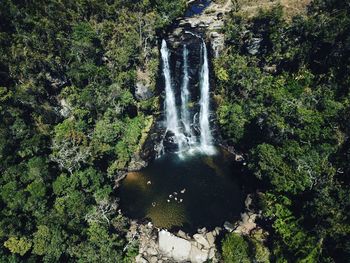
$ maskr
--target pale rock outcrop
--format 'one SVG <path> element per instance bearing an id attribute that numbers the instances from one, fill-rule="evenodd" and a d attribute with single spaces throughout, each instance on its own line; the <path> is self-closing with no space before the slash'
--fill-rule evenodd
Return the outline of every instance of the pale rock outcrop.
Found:
<path id="1" fill-rule="evenodd" d="M 161 230 L 158 234 L 158 243 L 160 251 L 166 256 L 172 258 L 177 261 L 180 262 L 185 261 L 189 258 L 192 246 L 190 242 L 189 241 L 175 236 L 169 232 L 165 230 Z"/>
<path id="2" fill-rule="evenodd" d="M 209 252 L 208 250 L 202 250 L 192 245 L 189 257 L 189 260 L 193 263 L 202 263 L 206 261 L 207 261 Z"/>
<path id="3" fill-rule="evenodd" d="M 210 245 L 207 239 L 201 234 L 196 234 L 194 235 L 193 236 L 193 237 L 197 242 L 203 246 L 208 249 L 209 247 L 210 249 Z"/>

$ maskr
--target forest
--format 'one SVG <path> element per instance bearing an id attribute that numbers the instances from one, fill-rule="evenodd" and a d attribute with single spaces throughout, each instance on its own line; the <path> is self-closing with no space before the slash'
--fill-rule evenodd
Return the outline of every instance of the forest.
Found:
<path id="1" fill-rule="evenodd" d="M 285 19 L 281 6 L 265 12 L 261 11 L 256 17 L 249 19 L 233 13 L 226 25 L 227 47 L 224 55 L 215 61 L 215 70 L 218 84 L 216 94 L 219 106 L 217 111 L 218 119 L 227 140 L 249 156 L 249 169 L 259 181 L 260 205 L 263 212 L 263 220 L 270 234 L 266 244 L 271 250 L 271 258 L 273 262 L 345 262 L 350 258 L 349 225 L 350 190 L 349 186 L 350 158 L 350 103 L 350 1 L 314 0 L 308 8 L 307 16 L 295 16 L 289 21 Z M 234 235 L 224 241 L 224 255 L 228 262 L 268 262 L 268 256 L 260 246 L 256 246 L 256 239 L 243 240 Z M 252 51 L 251 44 L 258 38 L 260 42 L 259 48 Z M 238 257 L 233 254 L 232 245 L 242 248 Z M 252 254 L 249 249 L 256 250 Z"/>
<path id="2" fill-rule="evenodd" d="M 137 65 L 150 64 L 156 71 L 158 57 L 150 47 L 154 46 L 157 30 L 166 26 L 177 16 L 184 12 L 185 1 L 152 0 L 148 1 L 100 1 L 96 0 L 66 1 L 17 1 L 5 0 L 0 3 L 0 144 L 0 218 L 1 262 L 131 262 L 136 252 L 135 246 L 126 246 L 125 236 L 127 227 L 125 218 L 118 213 L 116 198 L 113 192 L 114 178 L 123 170 L 138 145 L 140 137 L 149 117 L 157 108 L 157 101 L 146 101 L 141 104 L 132 96 Z"/>
<path id="3" fill-rule="evenodd" d="M 160 110 L 159 95 L 140 101 L 135 95 L 135 83 L 140 69 L 148 69 L 155 94 L 159 63 L 159 37 L 186 9 L 186 0 L 26 0 L 1 0 L 0 6 L 0 262 L 133 262 L 138 252 L 138 244 L 127 242 L 128 220 L 119 210 L 115 187 L 115 179 L 127 170 L 130 161 L 145 139 L 147 127 Z M 268 10 L 260 10 L 256 16 L 249 17 L 239 14 L 239 2 L 224 25 L 225 47 L 222 55 L 212 60 L 215 86 L 216 116 L 224 141 L 246 155 L 249 173 L 257 179 L 262 218 L 260 223 L 269 234 L 243 237 L 230 233 L 223 238 L 221 250 L 223 262 L 346 262 L 350 255 L 350 0 L 313 0 L 307 9 L 307 14 L 287 18 L 281 5 Z"/>

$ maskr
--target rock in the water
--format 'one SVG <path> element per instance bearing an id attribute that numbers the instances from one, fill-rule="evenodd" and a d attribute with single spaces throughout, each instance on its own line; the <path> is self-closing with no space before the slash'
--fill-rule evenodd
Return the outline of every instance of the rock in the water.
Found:
<path id="1" fill-rule="evenodd" d="M 210 251 L 205 250 L 201 250 L 198 248 L 194 246 L 192 246 L 190 253 L 190 258 L 189 258 L 192 263 L 202 263 L 206 261 L 207 261 L 208 257 L 208 252 Z"/>
<path id="2" fill-rule="evenodd" d="M 204 228 L 200 228 L 196 231 L 198 231 L 198 233 L 203 234 L 205 234 L 207 231 L 206 227 L 202 227 Z"/>
<path id="3" fill-rule="evenodd" d="M 195 234 L 193 237 L 198 243 L 204 246 L 204 247 L 209 249 L 210 247 L 210 245 L 208 241 L 202 234 Z"/>
<path id="4" fill-rule="evenodd" d="M 251 210 L 250 206 L 251 206 L 253 200 L 251 194 L 248 194 L 245 200 L 245 206 L 248 210 L 249 212 Z"/>
<path id="5" fill-rule="evenodd" d="M 161 230 L 158 234 L 159 250 L 166 256 L 172 258 L 177 261 L 182 262 L 180 261 L 185 261 L 189 258 L 191 250 L 191 246 L 192 247 L 190 242 L 184 239 L 177 237 L 173 235 L 167 231 L 163 230 Z"/>
<path id="6" fill-rule="evenodd" d="M 215 231 L 216 236 L 218 236 L 222 230 L 222 228 L 221 227 L 217 227 L 216 226 Z"/>
<path id="7" fill-rule="evenodd" d="M 188 237 L 186 233 L 184 231 L 180 230 L 179 230 L 177 234 L 177 236 L 184 239 L 188 239 Z"/>
<path id="8" fill-rule="evenodd" d="M 243 223 L 247 223 L 249 219 L 249 217 L 248 213 L 242 213 L 241 215 L 241 219 Z"/>
<path id="9" fill-rule="evenodd" d="M 225 220 L 224 227 L 227 231 L 232 232 L 234 229 L 234 227 L 230 222 L 226 221 Z"/>

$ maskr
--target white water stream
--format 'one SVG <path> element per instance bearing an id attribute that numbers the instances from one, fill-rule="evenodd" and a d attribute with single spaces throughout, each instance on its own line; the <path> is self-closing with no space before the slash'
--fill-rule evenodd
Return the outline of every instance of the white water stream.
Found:
<path id="1" fill-rule="evenodd" d="M 205 42 L 202 38 L 201 50 L 202 64 L 200 68 L 199 82 L 200 86 L 200 97 L 199 104 L 200 108 L 199 115 L 199 125 L 200 137 L 198 140 L 193 131 L 189 107 L 190 102 L 189 79 L 190 81 L 189 73 L 188 56 L 189 52 L 185 44 L 183 48 L 183 77 L 181 85 L 181 123 L 178 117 L 174 87 L 172 83 L 170 66 L 169 61 L 169 51 L 165 40 L 162 41 L 161 54 L 163 62 L 163 73 L 165 80 L 165 102 L 166 124 L 166 130 L 171 131 L 174 135 L 174 143 L 177 144 L 179 153 L 198 151 L 208 154 L 215 154 L 215 148 L 213 145 L 213 139 L 210 127 L 210 94 L 209 71 L 208 54 Z"/>

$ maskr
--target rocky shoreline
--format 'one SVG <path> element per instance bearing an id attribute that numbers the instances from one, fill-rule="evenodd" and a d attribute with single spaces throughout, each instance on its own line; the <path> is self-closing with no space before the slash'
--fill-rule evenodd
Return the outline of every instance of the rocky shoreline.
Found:
<path id="1" fill-rule="evenodd" d="M 166 229 L 161 229 L 155 226 L 150 222 L 141 224 L 134 220 L 130 220 L 130 227 L 127 236 L 129 244 L 137 243 L 139 247 L 138 254 L 136 258 L 136 263 L 154 263 L 177 262 L 183 262 L 202 263 L 209 260 L 214 263 L 221 261 L 221 256 L 218 252 L 222 238 L 226 233 L 233 232 L 240 235 L 248 236 L 252 233 L 258 232 L 263 230 L 257 225 L 256 221 L 261 215 L 261 211 L 254 211 L 253 202 L 256 197 L 249 193 L 245 201 L 246 209 L 241 215 L 241 220 L 233 224 L 227 221 L 222 226 L 218 226 L 209 231 L 205 228 L 198 229 L 196 233 L 191 235 L 181 230 L 173 233 Z"/>

